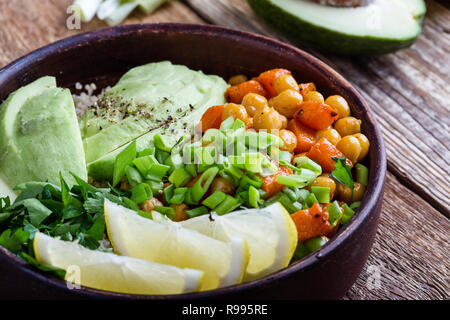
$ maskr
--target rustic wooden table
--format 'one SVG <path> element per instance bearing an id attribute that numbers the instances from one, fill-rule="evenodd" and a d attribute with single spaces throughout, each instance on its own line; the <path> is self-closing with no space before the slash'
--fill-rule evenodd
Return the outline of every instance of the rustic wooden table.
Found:
<path id="1" fill-rule="evenodd" d="M 345 299 L 450 299 L 450 248 L 449 243 L 450 219 L 450 164 L 450 6 L 444 2 L 427 1 L 428 12 L 425 18 L 423 32 L 417 42 L 410 48 L 396 53 L 373 58 L 351 59 L 322 54 L 306 49 L 333 67 L 342 74 L 360 91 L 370 104 L 383 131 L 388 155 L 388 167 L 387 182 L 382 214 L 374 246 L 366 265 L 358 280 L 347 294 Z M 73 34 L 106 26 L 103 22 L 95 20 L 78 30 L 68 30 L 66 26 L 67 10 L 72 0 L 0 0 L 0 68 L 32 50 Z M 163 22 L 209 23 L 262 34 L 289 42 L 268 27 L 254 15 L 244 0 L 187 0 L 168 3 L 149 17 L 137 13 L 128 18 L 124 23 Z"/>

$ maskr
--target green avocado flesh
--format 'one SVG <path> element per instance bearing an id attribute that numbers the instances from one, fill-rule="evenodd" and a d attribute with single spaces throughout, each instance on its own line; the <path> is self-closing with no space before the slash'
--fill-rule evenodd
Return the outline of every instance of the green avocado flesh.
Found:
<path id="1" fill-rule="evenodd" d="M 184 66 L 173 64 L 165 60 L 164 62 L 152 63 L 132 69 L 124 75 L 114 87 L 108 90 L 98 104 L 100 108 L 92 109 L 85 113 L 80 122 L 89 174 L 95 181 L 111 180 L 114 161 L 118 153 L 130 142 L 136 139 L 138 151 L 152 145 L 153 136 L 157 133 L 169 135 L 175 139 L 191 134 L 193 127 L 200 119 L 205 110 L 211 106 L 225 103 L 224 93 L 229 85 L 219 76 L 206 75 L 200 71 L 191 70 Z"/>
<path id="2" fill-rule="evenodd" d="M 72 172 L 82 178 L 87 180 L 87 173 L 84 152 L 75 109 L 70 91 L 66 89 L 57 88 L 55 77 L 45 77 L 21 88 L 12 94 L 8 98 L 0 107 L 0 194 L 11 195 L 13 188 L 19 184 L 31 181 L 47 181 L 56 185 L 60 182 L 59 175 L 60 171 L 70 186 L 75 182 L 69 172 Z"/>
<path id="3" fill-rule="evenodd" d="M 330 7 L 306 0 L 247 0 L 255 12 L 273 26 L 300 43 L 304 43 L 322 50 L 345 55 L 372 55 L 392 52 L 411 45 L 419 35 L 421 31 L 421 25 L 426 9 L 424 0 L 373 0 L 370 5 L 356 8 Z"/>

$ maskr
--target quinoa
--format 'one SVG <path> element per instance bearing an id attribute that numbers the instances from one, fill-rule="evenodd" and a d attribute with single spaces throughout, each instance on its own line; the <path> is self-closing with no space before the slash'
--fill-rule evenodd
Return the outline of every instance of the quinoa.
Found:
<path id="1" fill-rule="evenodd" d="M 109 86 L 101 90 L 101 93 L 95 94 L 97 87 L 95 83 L 87 84 L 83 86 L 79 81 L 75 85 L 75 89 L 80 93 L 72 94 L 76 110 L 77 116 L 80 117 L 91 107 L 95 107 L 99 99 L 103 96 L 106 91 L 112 87 Z"/>

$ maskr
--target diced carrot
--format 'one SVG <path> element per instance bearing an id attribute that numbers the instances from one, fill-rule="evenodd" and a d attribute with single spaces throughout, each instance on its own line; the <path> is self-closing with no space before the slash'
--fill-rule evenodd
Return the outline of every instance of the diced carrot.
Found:
<path id="1" fill-rule="evenodd" d="M 267 199 L 283 189 L 284 185 L 278 183 L 277 180 L 277 176 L 282 175 L 287 176 L 293 174 L 293 172 L 290 168 L 285 166 L 281 166 L 278 172 L 271 176 L 265 177 L 263 179 L 263 184 L 261 188 L 262 190 L 266 192 L 266 194 L 264 198 Z"/>
<path id="2" fill-rule="evenodd" d="M 312 91 L 316 91 L 316 87 L 314 83 L 302 83 L 300 84 L 299 85 L 299 92 L 303 95 L 301 96 L 305 96 L 308 92 Z"/>
<path id="3" fill-rule="evenodd" d="M 318 130 L 323 130 L 328 128 L 334 121 L 338 119 L 338 114 L 336 110 L 332 107 L 324 103 L 317 102 L 311 101 L 306 101 L 301 104 L 299 108 L 294 115 L 294 118 L 299 120 L 305 125 L 313 129 Z"/>
<path id="4" fill-rule="evenodd" d="M 303 242 L 308 240 L 312 238 L 328 234 L 333 229 L 328 219 L 329 216 L 326 208 L 322 208 L 317 202 L 311 208 L 294 212 L 291 216 L 296 226 L 298 234 L 298 241 Z"/>
<path id="5" fill-rule="evenodd" d="M 197 125 L 196 130 L 200 132 L 204 132 L 212 128 L 219 129 L 222 121 L 222 114 L 225 107 L 224 105 L 220 105 L 216 106 L 213 106 L 207 109 L 203 115 L 200 121 L 198 127 Z"/>
<path id="6" fill-rule="evenodd" d="M 263 72 L 259 75 L 257 79 L 262 85 L 268 94 L 266 96 L 268 99 L 274 97 L 278 94 L 277 93 L 274 88 L 274 84 L 276 79 L 280 76 L 284 74 L 290 74 L 292 73 L 288 70 L 284 69 L 274 69 Z"/>
<path id="7" fill-rule="evenodd" d="M 255 93 L 263 96 L 267 95 L 266 91 L 262 85 L 257 81 L 251 80 L 242 83 L 238 85 L 232 86 L 227 89 L 225 93 L 225 96 L 228 102 L 239 104 L 241 104 L 244 97 L 246 95 L 249 93 Z"/>
<path id="8" fill-rule="evenodd" d="M 318 162 L 321 165 L 324 172 L 331 173 L 335 168 L 333 157 L 343 158 L 344 154 L 340 151 L 330 142 L 326 138 L 322 138 L 314 144 L 307 154 L 308 157 L 313 160 Z M 351 160 L 347 159 L 347 165 L 352 166 Z"/>
<path id="9" fill-rule="evenodd" d="M 289 121 L 287 129 L 293 132 L 297 139 L 297 145 L 294 153 L 300 153 L 304 152 L 309 151 L 314 144 L 317 140 L 317 132 L 314 130 L 304 125 L 297 119 L 293 119 Z"/>

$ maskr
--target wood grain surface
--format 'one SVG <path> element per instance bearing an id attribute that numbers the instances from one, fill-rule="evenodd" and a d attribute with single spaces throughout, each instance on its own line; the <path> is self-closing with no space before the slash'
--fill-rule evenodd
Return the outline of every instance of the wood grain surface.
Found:
<path id="1" fill-rule="evenodd" d="M 345 299 L 450 299 L 450 260 L 449 254 L 450 208 L 448 179 L 450 171 L 449 101 L 450 95 L 450 9 L 434 1 L 427 1 L 428 12 L 425 20 L 423 34 L 413 47 L 396 53 L 373 58 L 351 59 L 322 54 L 302 47 L 326 62 L 342 74 L 358 89 L 371 105 L 384 134 L 388 156 L 389 169 L 383 210 L 375 243 L 364 271 L 347 295 Z M 56 40 L 81 32 L 107 26 L 103 22 L 96 20 L 84 25 L 81 30 L 70 30 L 66 29 L 67 7 L 73 2 L 69 0 L 0 0 L 0 68 L 31 51 Z M 253 15 L 245 0 L 187 0 L 168 3 L 150 16 L 135 13 L 124 23 L 165 22 L 211 23 L 266 35 L 290 42 Z"/>

